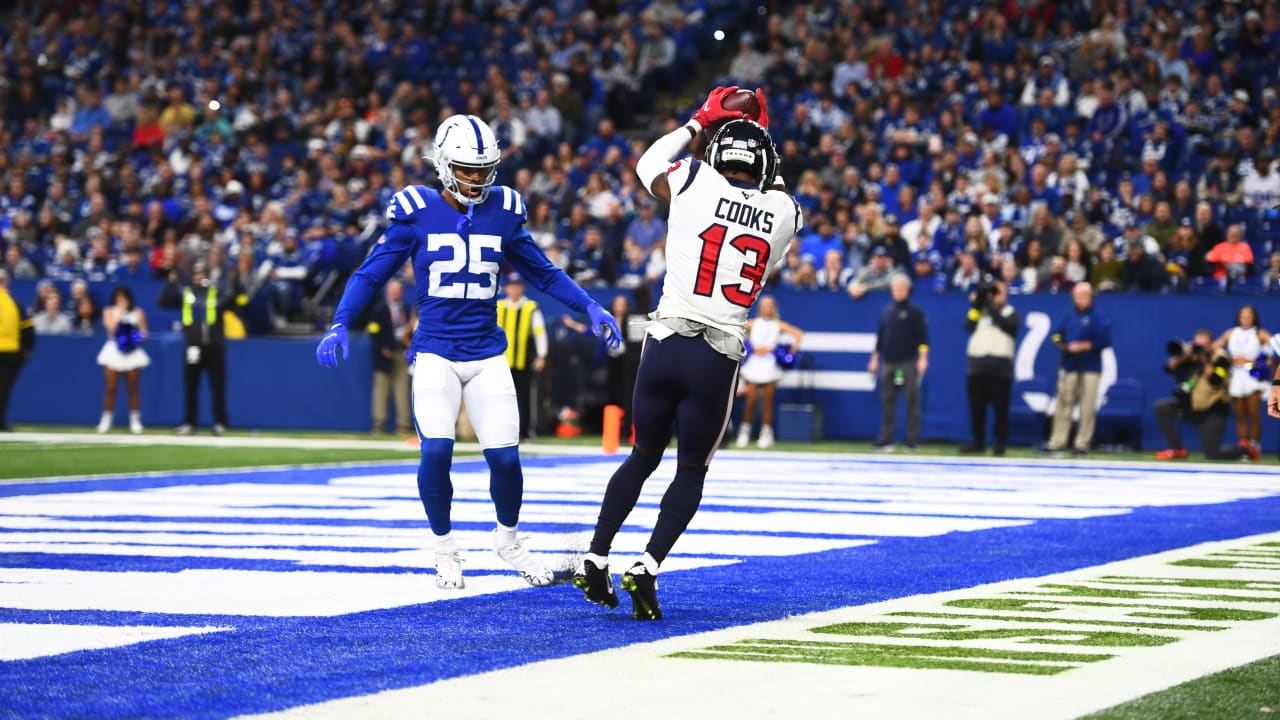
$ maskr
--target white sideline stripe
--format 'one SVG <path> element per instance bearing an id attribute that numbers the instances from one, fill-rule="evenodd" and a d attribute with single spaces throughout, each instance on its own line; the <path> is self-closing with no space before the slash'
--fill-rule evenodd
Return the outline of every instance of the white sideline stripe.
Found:
<path id="1" fill-rule="evenodd" d="M 834 352 L 871 353 L 875 347 L 875 333 L 805 332 L 801 346 L 801 352 Z"/>
<path id="2" fill-rule="evenodd" d="M 786 388 L 799 388 L 821 390 L 872 391 L 875 387 L 875 380 L 871 373 L 864 371 L 850 371 L 816 370 L 815 371 L 793 372 L 784 373 L 779 386 Z"/>

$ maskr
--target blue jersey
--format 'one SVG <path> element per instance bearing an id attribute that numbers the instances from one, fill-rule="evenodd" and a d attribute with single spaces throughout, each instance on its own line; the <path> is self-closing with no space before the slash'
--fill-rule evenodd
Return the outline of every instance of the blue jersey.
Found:
<path id="1" fill-rule="evenodd" d="M 593 301 L 540 251 L 524 226 L 527 217 L 524 202 L 517 192 L 505 186 L 494 186 L 484 202 L 472 206 L 470 215 L 457 211 L 436 190 L 413 184 L 392 196 L 385 212 L 390 226 L 351 278 L 336 311 L 334 322 L 346 326 L 366 306 L 378 289 L 411 258 L 417 283 L 418 325 L 411 344 L 414 352 L 436 354 L 453 361 L 477 360 L 501 354 L 506 350 L 506 335 L 497 323 L 498 276 L 505 259 L 524 276 L 527 282 L 582 313 Z"/>

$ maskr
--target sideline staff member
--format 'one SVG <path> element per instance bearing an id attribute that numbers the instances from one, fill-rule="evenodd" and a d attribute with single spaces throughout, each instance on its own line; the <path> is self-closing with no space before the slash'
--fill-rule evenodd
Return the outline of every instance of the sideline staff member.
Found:
<path id="1" fill-rule="evenodd" d="M 10 431 L 6 418 L 7 404 L 18 375 L 35 344 L 35 335 L 33 323 L 19 304 L 8 294 L 9 276 L 6 270 L 0 267 L 0 431 Z"/>
<path id="2" fill-rule="evenodd" d="M 204 262 L 198 262 L 193 265 L 191 282 L 185 287 L 179 287 L 177 273 L 170 273 L 168 284 L 162 291 L 158 304 L 165 308 L 180 308 L 184 339 L 185 420 L 177 429 L 178 435 L 189 435 L 194 431 L 198 416 L 198 395 L 201 373 L 208 372 L 214 420 L 213 433 L 220 436 L 225 433 L 228 422 L 226 406 L 226 376 L 224 312 L 245 297 L 223 292 L 209 279 Z"/>
<path id="3" fill-rule="evenodd" d="M 1054 333 L 1053 341 L 1062 353 L 1058 378 L 1056 407 L 1051 438 L 1048 447 L 1049 453 L 1061 453 L 1065 448 L 1071 428 L 1072 409 L 1079 403 L 1079 427 L 1076 434 L 1074 454 L 1086 455 L 1090 448 L 1096 422 L 1097 398 L 1102 362 L 1101 351 L 1111 345 L 1111 321 L 1094 309 L 1093 288 L 1088 282 L 1079 282 L 1072 287 L 1073 310 L 1063 317 Z"/>
<path id="4" fill-rule="evenodd" d="M 508 276 L 504 287 L 506 298 L 498 301 L 498 323 L 507 336 L 507 347 L 505 355 L 515 385 L 519 410 L 519 437 L 521 441 L 529 439 L 532 412 L 531 389 L 534 374 L 543 371 L 548 350 L 548 343 L 544 317 L 536 302 L 524 295 L 525 285 L 519 273 L 512 272 Z"/>
<path id="5" fill-rule="evenodd" d="M 911 281 L 906 275 L 896 274 L 891 281 L 890 288 L 893 302 L 882 311 L 878 327 L 875 351 L 871 354 L 868 370 L 873 376 L 878 373 L 882 414 L 879 435 L 873 447 L 888 453 L 894 449 L 892 441 L 896 425 L 896 408 L 899 391 L 904 389 L 907 418 L 906 425 L 906 440 L 908 449 L 913 451 L 918 448 L 922 422 L 920 386 L 928 365 L 927 319 L 922 310 L 909 301 Z"/>
<path id="6" fill-rule="evenodd" d="M 991 405 L 994 413 L 994 455 L 1004 455 L 1008 437 L 1008 421 L 1013 375 L 1013 359 L 1020 320 L 1018 313 L 1007 301 L 1007 286 L 999 279 L 980 284 L 973 295 L 973 304 L 967 315 L 964 327 L 969 336 L 966 353 L 968 359 L 967 388 L 973 442 L 961 452 L 980 453 L 985 451 L 987 405 Z"/>

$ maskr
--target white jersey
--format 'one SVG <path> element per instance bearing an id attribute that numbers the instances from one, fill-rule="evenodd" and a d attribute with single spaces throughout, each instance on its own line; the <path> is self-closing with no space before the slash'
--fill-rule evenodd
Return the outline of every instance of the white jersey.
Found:
<path id="1" fill-rule="evenodd" d="M 666 246 L 667 271 L 663 285 L 663 293 L 657 309 L 659 318 L 682 318 L 711 326 L 743 340 L 748 312 L 774 267 L 783 259 L 792 240 L 803 222 L 799 209 L 790 194 L 780 190 L 760 191 L 753 187 L 739 187 L 699 160 L 685 157 L 666 170 L 671 197 Z"/>

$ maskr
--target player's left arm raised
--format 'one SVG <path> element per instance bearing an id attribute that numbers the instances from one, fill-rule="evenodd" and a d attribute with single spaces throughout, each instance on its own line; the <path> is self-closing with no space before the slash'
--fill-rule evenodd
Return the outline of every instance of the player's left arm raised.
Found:
<path id="1" fill-rule="evenodd" d="M 412 225 L 392 217 L 392 223 L 348 282 L 335 313 L 333 323 L 317 347 L 316 356 L 319 363 L 327 367 L 336 367 L 338 348 L 342 350 L 342 360 L 346 359 L 349 353 L 349 343 L 347 329 L 351 320 L 364 309 L 382 286 L 404 265 L 412 250 L 415 239 Z"/>
<path id="2" fill-rule="evenodd" d="M 614 318 L 600 304 L 595 301 L 562 270 L 550 262 L 538 247 L 524 227 L 520 225 L 513 234 L 504 244 L 504 250 L 508 258 L 516 268 L 535 287 L 569 306 L 574 310 L 588 315 L 594 333 L 598 336 L 603 336 L 607 345 L 615 349 L 622 344 L 622 333 Z"/>

